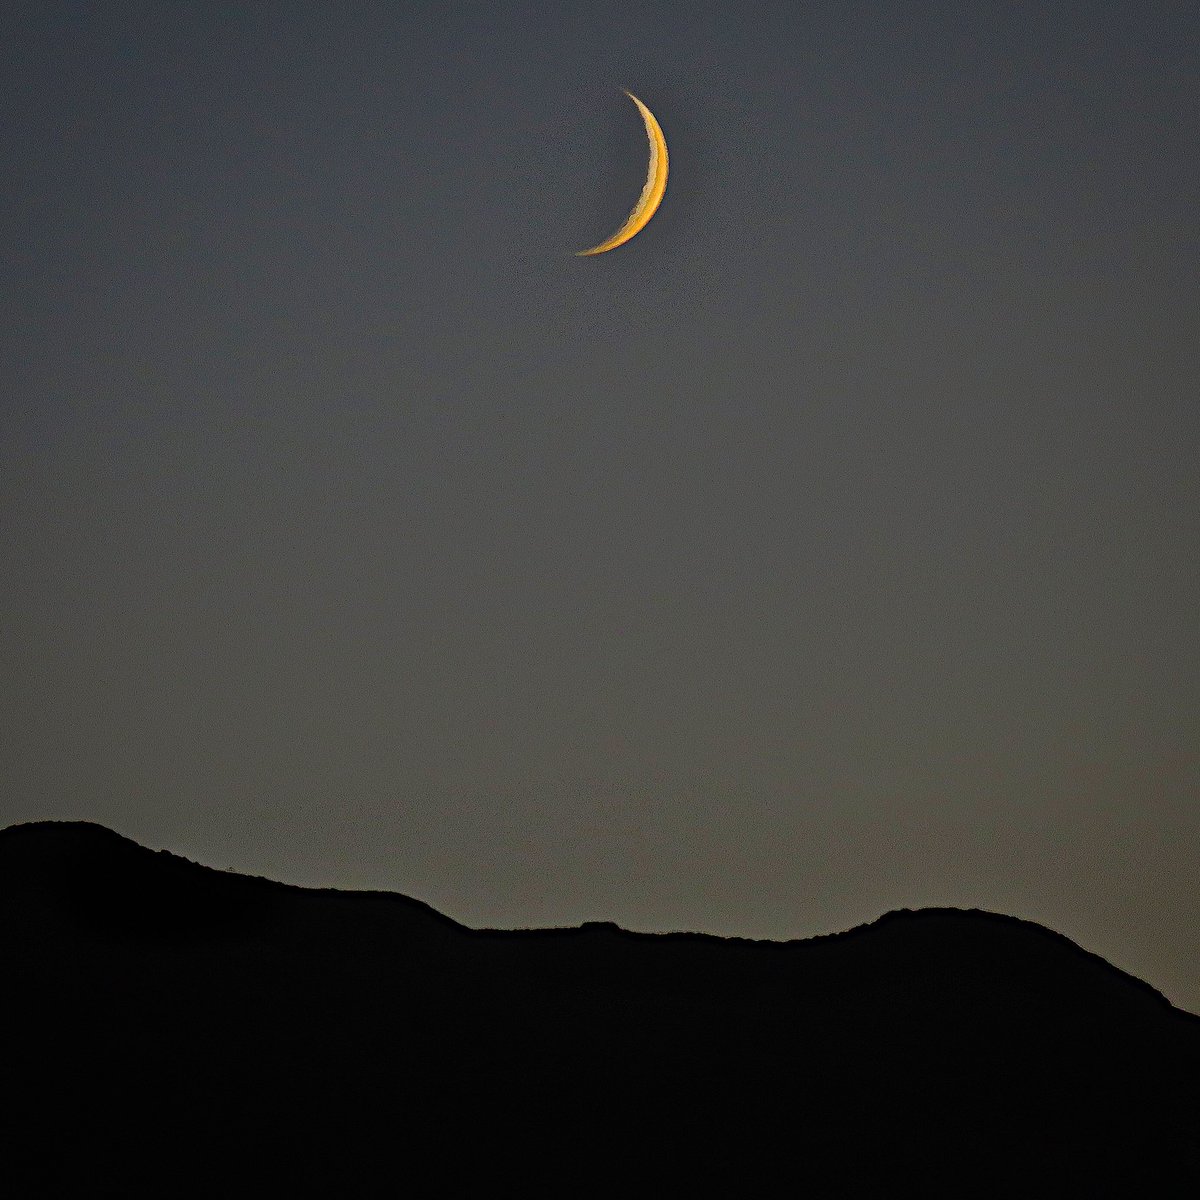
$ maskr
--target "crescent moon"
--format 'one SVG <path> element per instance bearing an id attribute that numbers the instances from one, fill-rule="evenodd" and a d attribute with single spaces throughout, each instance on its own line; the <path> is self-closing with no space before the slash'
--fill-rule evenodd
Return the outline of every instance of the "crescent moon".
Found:
<path id="1" fill-rule="evenodd" d="M 661 203 L 665 192 L 668 170 L 668 155 L 664 134 L 656 118 L 642 101 L 630 92 L 624 92 L 636 105 L 643 119 L 649 143 L 649 162 L 646 182 L 635 206 L 622 226 L 608 239 L 589 249 L 577 252 L 577 256 L 589 256 L 601 254 L 621 246 L 635 236 L 648 223 Z"/>

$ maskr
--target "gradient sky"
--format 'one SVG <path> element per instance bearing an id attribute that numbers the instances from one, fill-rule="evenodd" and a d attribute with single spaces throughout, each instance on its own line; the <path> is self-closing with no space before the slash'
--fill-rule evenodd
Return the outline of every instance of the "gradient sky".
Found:
<path id="1" fill-rule="evenodd" d="M 1185 3 L 702 3 L 38 3 L 11 8 L 0 50 L 3 95 L 0 373 L 0 821 L 84 817 L 207 863 L 303 884 L 399 889 L 467 923 L 518 926 L 610 918 L 626 926 L 791 938 L 842 929 L 904 905 L 980 906 L 1044 922 L 1200 1011 L 1200 5 Z M 646 140 L 626 86 L 655 110 L 671 148 L 671 178 L 661 212 L 628 246 L 592 260 L 573 257 L 620 225 L 644 181 Z"/>

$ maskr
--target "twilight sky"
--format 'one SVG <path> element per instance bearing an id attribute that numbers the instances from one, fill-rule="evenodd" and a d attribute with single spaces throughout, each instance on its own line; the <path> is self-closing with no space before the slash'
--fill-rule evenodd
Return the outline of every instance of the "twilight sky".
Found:
<path id="1" fill-rule="evenodd" d="M 1200 6 L 1187 2 L 796 3 L 56 3 L 17 4 L 0 45 L 0 218 L 0 821 L 84 817 L 207 863 L 305 884 L 399 889 L 469 923 L 514 926 L 612 919 L 628 927 L 786 937 L 836 931 L 905 905 L 981 906 L 1044 922 L 1200 1011 Z M 663 209 L 632 243 L 600 258 L 574 258 L 622 223 L 645 176 L 646 136 L 622 86 L 642 96 L 664 125 L 672 169 Z"/>

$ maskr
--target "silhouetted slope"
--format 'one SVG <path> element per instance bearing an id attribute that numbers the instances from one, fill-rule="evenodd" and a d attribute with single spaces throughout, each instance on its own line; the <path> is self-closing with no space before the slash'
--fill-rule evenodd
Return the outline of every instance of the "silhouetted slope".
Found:
<path id="1" fill-rule="evenodd" d="M 521 932 L 472 931 L 401 895 L 310 890 L 210 870 L 88 824 L 39 823 L 0 832 L 0 969 L 10 1009 L 2 1089 L 17 1111 L 4 1172 L 30 1194 L 224 1193 L 249 1188 L 272 1194 L 444 1194 L 657 1195 L 1192 1196 L 1200 1185 L 1200 1020 L 1175 1010 L 1154 990 L 1041 927 L 999 915 L 951 910 L 894 913 L 851 932 L 789 944 L 624 932 L 611 925 Z"/>

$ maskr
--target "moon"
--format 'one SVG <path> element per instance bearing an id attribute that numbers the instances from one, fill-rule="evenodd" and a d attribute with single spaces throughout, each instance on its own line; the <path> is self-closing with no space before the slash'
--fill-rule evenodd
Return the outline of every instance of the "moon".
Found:
<path id="1" fill-rule="evenodd" d="M 622 226 L 608 239 L 591 248 L 577 252 L 577 256 L 593 256 L 615 249 L 632 239 L 650 220 L 661 203 L 665 192 L 668 170 L 668 155 L 664 134 L 656 118 L 643 102 L 629 91 L 624 91 L 637 107 L 643 119 L 649 143 L 649 162 L 646 182 L 635 206 Z"/>

